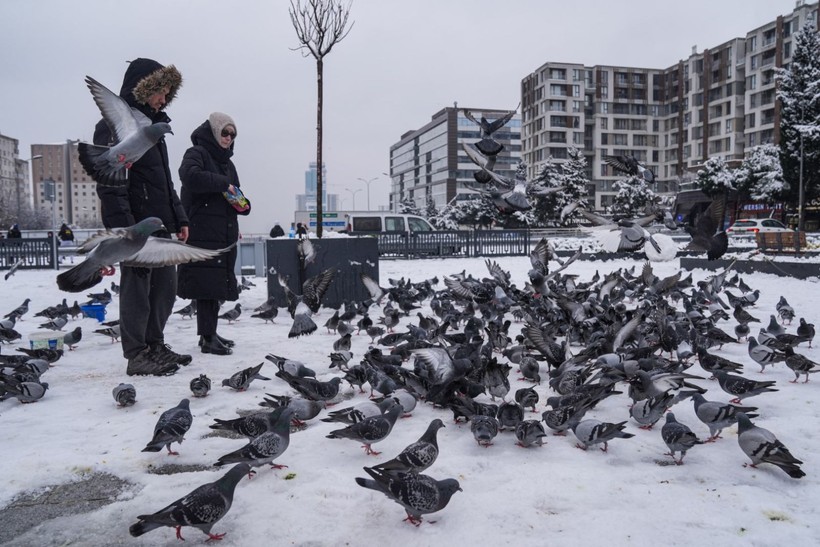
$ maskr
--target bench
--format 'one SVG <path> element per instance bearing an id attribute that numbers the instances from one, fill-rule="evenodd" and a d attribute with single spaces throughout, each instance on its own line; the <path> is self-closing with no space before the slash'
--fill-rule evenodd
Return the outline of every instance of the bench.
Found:
<path id="1" fill-rule="evenodd" d="M 763 252 L 782 253 L 793 253 L 798 254 L 807 247 L 805 232 L 789 231 L 791 232 L 758 232 L 756 235 L 756 241 L 758 249 Z"/>

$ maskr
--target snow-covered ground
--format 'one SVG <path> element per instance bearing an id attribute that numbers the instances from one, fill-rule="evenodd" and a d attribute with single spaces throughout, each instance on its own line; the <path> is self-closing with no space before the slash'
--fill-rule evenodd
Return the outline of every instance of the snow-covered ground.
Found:
<path id="1" fill-rule="evenodd" d="M 819 545 L 820 409 L 820 379 L 792 385 L 793 374 L 780 363 L 762 374 L 747 354 L 746 344 L 729 344 L 716 353 L 745 364 L 744 376 L 777 381 L 778 391 L 746 400 L 759 408 L 756 424 L 774 432 L 803 463 L 807 476 L 797 481 L 767 463 L 756 469 L 742 467 L 748 460 L 738 446 L 735 426 L 724 431 L 723 440 L 691 449 L 682 466 L 671 465 L 658 426 L 647 432 L 630 419 L 626 429 L 636 437 L 610 443 L 609 452 L 577 450 L 574 436 L 549 436 L 543 448 L 518 448 L 512 431 L 502 432 L 489 449 L 477 446 L 466 424 L 454 425 L 449 412 L 421 403 L 410 418 L 400 420 L 389 437 L 374 447 L 384 454 L 370 457 L 353 441 L 328 439 L 324 436 L 336 426 L 315 420 L 291 437 L 290 447 L 278 461 L 290 467 L 279 471 L 261 467 L 253 479 L 239 482 L 231 511 L 213 529 L 227 534 L 221 546 L 275 545 L 534 545 Z M 266 299 L 265 279 L 250 278 L 257 285 L 239 296 L 245 312 L 237 323 L 220 325 L 220 334 L 237 342 L 234 355 L 226 357 L 198 354 L 195 320 L 172 316 L 166 329 L 167 341 L 176 351 L 194 354 L 194 362 L 172 377 L 127 377 L 119 344 L 92 332 L 99 324 L 89 317 L 70 322 L 65 331 L 81 324 L 85 335 L 77 350 L 69 352 L 42 378 L 51 385 L 41 402 L 24 405 L 12 400 L 0 403 L 0 477 L 0 508 L 22 493 L 78 479 L 90 472 L 108 472 L 134 484 L 116 502 L 90 513 L 48 521 L 13 541 L 12 545 L 179 545 L 170 527 L 134 539 L 127 532 L 137 515 L 153 512 L 226 471 L 217 469 L 159 475 L 150 470 L 171 464 L 208 466 L 246 441 L 207 436 L 214 418 L 231 419 L 240 411 L 257 409 L 265 393 L 292 394 L 264 357 L 269 351 L 303 361 L 326 379 L 335 373 L 327 358 L 336 337 L 320 330 L 308 338 L 287 340 L 290 318 L 283 312 L 274 326 L 250 317 L 250 311 Z M 439 433 L 440 457 L 426 473 L 436 478 L 457 478 L 462 487 L 447 507 L 417 528 L 403 522 L 404 510 L 384 496 L 356 485 L 353 478 L 364 475 L 361 467 L 387 460 L 418 438 L 436 416 L 447 424 Z M 40 322 L 32 314 L 69 296 L 58 291 L 52 271 L 20 271 L 1 285 L 0 312 L 7 313 L 30 296 L 32 310 L 17 326 L 25 342 Z M 802 281 L 758 274 L 743 276 L 745 283 L 761 290 L 761 299 L 750 311 L 766 322 L 780 296 L 785 296 L 800 316 L 817 324 L 820 296 L 818 280 Z M 151 437 L 158 415 L 189 396 L 194 422 L 177 456 L 140 452 Z M 465 271 L 480 277 L 488 275 L 482 259 L 382 261 L 380 281 L 405 276 L 416 280 Z M 263 362 L 268 381 L 254 381 L 246 393 L 219 386 L 235 371 Z M 586 416 L 616 423 L 630 418 L 626 394 L 609 398 Z M 631 261 L 577 262 L 567 270 L 587 280 L 593 273 L 640 265 Z M 110 392 L 119 382 L 131 382 L 137 390 L 137 405 L 118 409 Z M 705 439 L 709 430 L 695 417 L 691 401 L 673 407 L 676 417 Z M 521 287 L 530 264 L 525 257 L 497 259 Z M 215 384 L 207 398 L 190 398 L 189 381 L 205 373 Z M 729 401 L 713 380 L 696 381 L 708 389 L 707 400 Z M 656 275 L 664 277 L 677 271 L 678 260 L 653 264 Z M 353 336 L 354 363 L 368 347 L 369 337 Z M 336 409 L 362 401 L 367 397 L 344 386 L 345 400 Z M 182 529 L 188 544 L 202 543 L 206 537 L 194 528 Z M 541 397 L 537 419 L 549 394 L 546 381 L 536 388 Z M 797 350 L 818 362 L 820 351 L 802 345 Z M 531 384 L 518 380 L 517 368 L 511 373 L 512 391 Z M 108 319 L 116 318 L 120 310 L 117 298 L 108 307 Z M 324 309 L 315 322 L 321 326 L 331 313 Z M 695 271 L 696 280 L 706 278 L 710 272 Z M 696 365 L 689 371 L 709 377 Z M 12 353 L 14 345 L 4 345 L 2 353 Z M 729 333 L 735 320 L 724 323 Z"/>

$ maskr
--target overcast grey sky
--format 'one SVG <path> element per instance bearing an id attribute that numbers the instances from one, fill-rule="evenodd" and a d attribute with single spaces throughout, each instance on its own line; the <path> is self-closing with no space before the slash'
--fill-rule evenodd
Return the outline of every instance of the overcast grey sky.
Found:
<path id="1" fill-rule="evenodd" d="M 291 50 L 298 45 L 288 14 L 288 0 L 1 0 L 0 9 L 0 133 L 20 139 L 22 158 L 30 157 L 30 144 L 90 138 L 99 114 L 82 79 L 89 74 L 118 93 L 127 60 L 146 56 L 178 67 L 185 83 L 169 111 L 175 134 L 167 139 L 173 167 L 190 145 L 190 133 L 215 109 L 234 116 L 239 132 L 234 158 L 243 188 L 253 203 L 252 215 L 241 220 L 243 233 L 266 233 L 275 221 L 291 223 L 296 193 L 301 193 L 308 163 L 315 160 L 315 61 Z M 340 194 L 346 208 L 352 205 L 348 189 L 363 189 L 356 196 L 357 209 L 366 205 L 366 186 L 356 179 L 380 177 L 371 186 L 372 206 L 388 203 L 389 148 L 405 131 L 423 126 L 436 111 L 457 101 L 460 106 L 508 109 L 518 105 L 520 80 L 548 60 L 664 69 L 689 55 L 694 44 L 701 52 L 793 11 L 795 0 L 585 1 L 509 0 L 353 0 L 351 12 L 352 31 L 325 59 L 324 155 L 330 191 Z"/>

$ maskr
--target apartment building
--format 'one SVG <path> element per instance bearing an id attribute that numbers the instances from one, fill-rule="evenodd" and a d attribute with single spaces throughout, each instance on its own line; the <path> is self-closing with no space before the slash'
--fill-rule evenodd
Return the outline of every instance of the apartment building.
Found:
<path id="1" fill-rule="evenodd" d="M 34 207 L 52 213 L 52 206 L 56 208 L 54 215 L 58 222 L 64 222 L 84 228 L 102 227 L 100 204 L 96 191 L 96 183 L 86 174 L 79 161 L 77 141 L 69 140 L 63 143 L 53 144 L 35 144 L 31 146 L 32 159 L 31 164 Z M 52 182 L 54 190 L 53 205 L 50 186 Z"/>
<path id="2" fill-rule="evenodd" d="M 390 147 L 390 169 L 391 185 L 389 209 L 396 212 L 404 199 L 413 200 L 417 207 L 424 209 L 429 195 L 438 207 L 442 207 L 454 199 L 469 199 L 474 192 L 464 185 L 474 181 L 473 174 L 476 168 L 463 151 L 462 143 L 476 143 L 481 138 L 479 126 L 464 115 L 464 111 L 468 109 L 476 120 L 483 116 L 490 121 L 505 116 L 508 110 L 481 108 L 461 108 L 456 105 L 444 108 L 432 115 L 430 122 L 418 129 L 405 132 L 397 143 Z M 512 178 L 521 159 L 521 117 L 517 114 L 502 128 L 493 134 L 494 139 L 504 145 L 504 149 L 497 157 L 494 172 Z"/>
<path id="3" fill-rule="evenodd" d="M 788 66 L 792 52 L 792 37 L 807 21 L 817 26 L 819 3 L 809 4 L 798 0 L 794 11 L 747 33 L 699 52 L 695 46 L 687 58 L 663 69 L 548 62 L 522 79 L 522 156 L 533 176 L 550 157 L 558 163 L 566 158 L 568 147 L 574 146 L 582 150 L 589 166 L 588 176 L 594 184 L 594 208 L 602 209 L 611 204 L 616 193 L 611 186 L 621 177 L 602 160 L 607 155 L 631 154 L 655 171 L 658 181 L 654 190 L 659 193 L 673 193 L 710 157 L 720 155 L 731 165 L 741 162 L 748 148 L 769 142 L 778 143 L 779 108 L 775 98 L 775 68 Z"/>

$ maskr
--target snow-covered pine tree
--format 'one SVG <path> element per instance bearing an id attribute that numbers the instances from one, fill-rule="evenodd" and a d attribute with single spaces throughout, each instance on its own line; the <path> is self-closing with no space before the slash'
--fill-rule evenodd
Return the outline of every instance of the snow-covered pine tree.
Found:
<path id="1" fill-rule="evenodd" d="M 432 195 L 427 195 L 424 216 L 428 219 L 438 216 L 438 210 Z"/>
<path id="2" fill-rule="evenodd" d="M 422 211 L 416 204 L 414 199 L 408 197 L 400 202 L 399 213 L 404 214 L 409 214 L 421 216 L 424 216 Z"/>
<path id="3" fill-rule="evenodd" d="M 802 152 L 803 162 L 803 178 L 804 204 L 820 195 L 820 36 L 817 32 L 817 20 L 809 20 L 793 37 L 793 55 L 787 69 L 777 69 L 778 86 L 777 97 L 781 102 L 780 141 L 781 162 L 785 180 L 790 183 L 789 200 L 797 206 L 799 202 L 800 158 Z M 803 223 L 801 219 L 799 225 L 802 230 Z"/>
<path id="4" fill-rule="evenodd" d="M 582 151 L 575 147 L 570 147 L 567 151 L 569 160 L 561 164 L 556 174 L 556 186 L 561 186 L 562 190 L 553 194 L 554 198 L 553 220 L 557 223 L 562 209 L 570 203 L 577 201 L 583 206 L 587 206 L 588 188 L 590 182 L 586 175 L 587 163 Z M 578 215 L 574 213 L 565 220 L 564 224 L 571 223 Z"/>
<path id="5" fill-rule="evenodd" d="M 737 190 L 747 195 L 753 200 L 772 203 L 782 198 L 789 188 L 789 184 L 785 181 L 780 160 L 780 149 L 772 143 L 759 146 L 754 147 L 744 159 L 741 166 L 737 170 L 735 176 L 735 185 Z"/>
<path id="6" fill-rule="evenodd" d="M 646 182 L 643 177 L 635 176 L 630 177 L 616 181 L 613 186 L 617 191 L 613 204 L 611 208 L 611 212 L 625 216 L 634 216 L 643 212 L 648 203 L 652 203 L 656 201 L 656 195 Z"/>
<path id="7" fill-rule="evenodd" d="M 718 156 L 712 156 L 704 164 L 703 169 L 698 170 L 695 182 L 696 186 L 709 196 L 716 196 L 723 195 L 726 190 L 734 190 L 734 172 L 728 168 L 722 157 Z"/>

